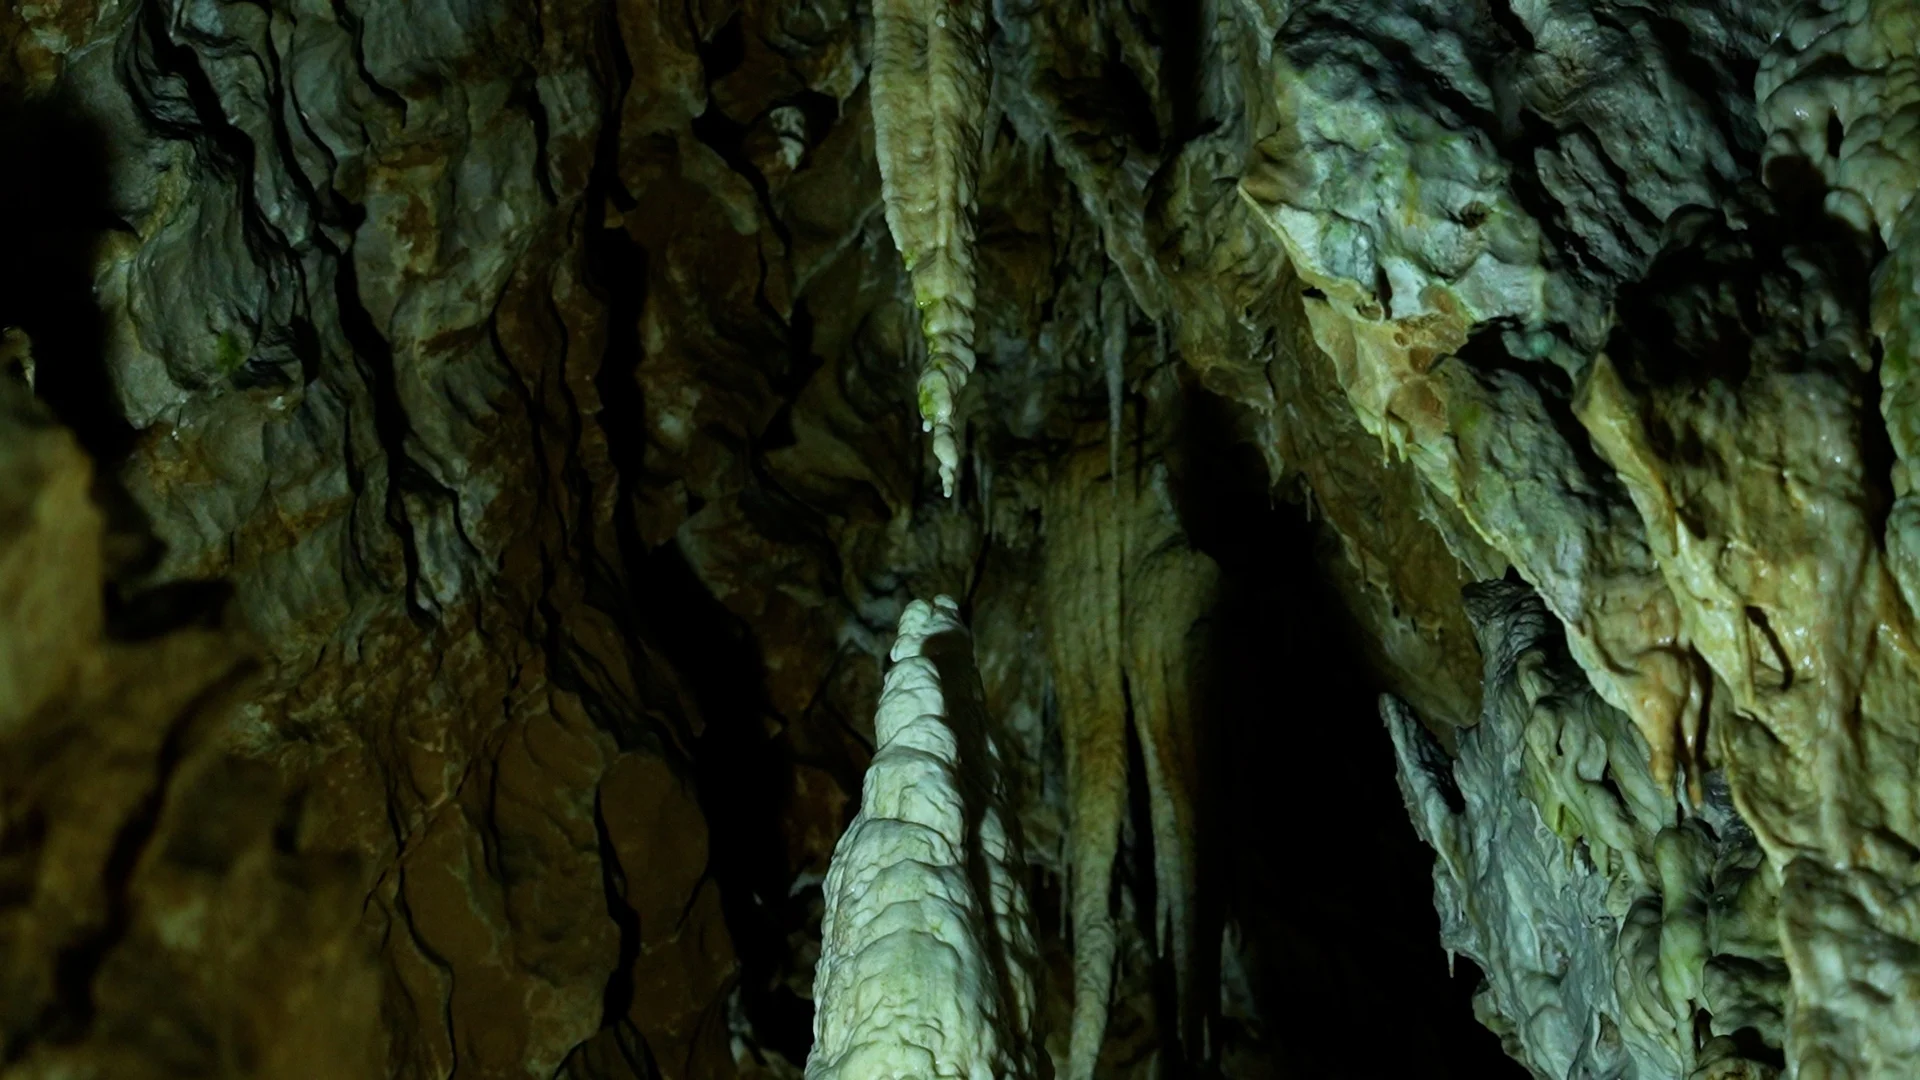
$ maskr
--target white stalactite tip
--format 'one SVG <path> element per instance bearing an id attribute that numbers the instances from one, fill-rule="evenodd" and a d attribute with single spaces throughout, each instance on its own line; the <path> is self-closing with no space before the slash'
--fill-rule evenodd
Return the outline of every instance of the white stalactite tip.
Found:
<path id="1" fill-rule="evenodd" d="M 838 843 L 825 884 L 822 950 L 815 977 L 815 1042 L 805 1070 L 808 1080 L 1024 1080 L 1034 1074 L 1032 930 L 1016 852 L 999 816 L 993 777 L 996 763 L 978 705 L 971 649 L 954 600 L 940 596 L 932 604 L 915 600 L 903 613 L 875 719 L 876 752 L 864 782 L 861 810 Z M 941 663 L 969 684 L 943 689 Z M 931 640 L 954 634 L 953 648 L 928 653 Z"/>
<path id="2" fill-rule="evenodd" d="M 953 423 L 954 399 L 966 383 L 967 368 L 944 364 L 937 361 L 930 363 L 920 380 L 918 394 L 923 422 L 923 430 L 932 434 L 934 450 L 945 496 L 951 498 L 956 488 L 961 458 L 957 432 Z"/>

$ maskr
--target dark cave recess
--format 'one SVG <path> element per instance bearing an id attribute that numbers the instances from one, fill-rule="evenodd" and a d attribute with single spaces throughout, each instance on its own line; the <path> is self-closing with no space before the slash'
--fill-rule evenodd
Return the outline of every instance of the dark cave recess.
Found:
<path id="1" fill-rule="evenodd" d="M 1218 739 L 1212 788 L 1221 793 L 1207 850 L 1218 862 L 1229 915 L 1240 925 L 1275 1076 L 1363 1077 L 1407 1074 L 1467 1078 L 1526 1078 L 1527 1072 L 1473 1016 L 1472 997 L 1482 978 L 1471 962 L 1459 959 L 1450 974 L 1432 901 L 1434 854 L 1415 834 L 1394 779 L 1392 743 L 1378 715 L 1379 677 L 1365 659 L 1359 630 L 1321 566 L 1340 555 L 1298 504 L 1271 497 L 1265 465 L 1254 446 L 1234 438 L 1229 405 L 1210 395 L 1194 394 L 1187 423 L 1182 508 L 1195 543 L 1222 565 L 1222 601 L 1214 616 L 1208 720 Z"/>

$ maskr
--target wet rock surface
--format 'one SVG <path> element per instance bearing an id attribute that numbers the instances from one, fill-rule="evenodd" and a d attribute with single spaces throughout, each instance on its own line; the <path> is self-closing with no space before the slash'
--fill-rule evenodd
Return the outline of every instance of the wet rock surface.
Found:
<path id="1" fill-rule="evenodd" d="M 0 856 L 9 1075 L 796 1076 L 811 1044 L 823 878 L 860 795 L 892 630 L 911 599 L 949 593 L 965 607 L 1039 924 L 1038 1026 L 1051 1057 L 1106 1077 L 1215 1066 L 1229 1076 L 1339 1075 L 1366 1038 L 1371 1069 L 1490 1076 L 1504 1046 L 1539 1075 L 1907 1075 L 1913 851 L 1909 438 L 1914 6 L 1907 0 L 1343 4 L 1331 0 L 965 4 L 964 65 L 918 69 L 916 34 L 949 34 L 940 5 L 622 0 L 402 4 L 105 0 L 0 10 L 0 147 L 28 167 L 0 169 L 0 361 L 10 372 L 0 442 L 0 589 L 10 648 L 0 653 Z M 1396 745 L 1420 837 L 1440 852 L 1438 923 L 1426 901 L 1426 861 L 1386 781 Z M 943 388 L 937 459 L 915 386 L 930 360 Z M 899 248 L 932 228 L 953 251 L 910 272 Z"/>

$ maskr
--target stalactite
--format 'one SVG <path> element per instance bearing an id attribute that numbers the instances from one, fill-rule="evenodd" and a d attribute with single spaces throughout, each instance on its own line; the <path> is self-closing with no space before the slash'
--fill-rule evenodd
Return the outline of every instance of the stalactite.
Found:
<path id="1" fill-rule="evenodd" d="M 1047 531 L 1044 610 L 1056 705 L 1066 757 L 1069 822 L 1067 842 L 1068 888 L 1074 961 L 1073 1017 L 1066 1080 L 1086 1080 L 1091 1076 L 1105 1032 L 1117 945 L 1110 907 L 1113 870 L 1127 798 L 1126 703 L 1123 681 L 1122 536 L 1112 482 L 1104 473 L 1105 453 L 1082 451 L 1063 461 L 1049 489 L 1045 513 Z"/>
<path id="2" fill-rule="evenodd" d="M 1119 483 L 1122 433 L 1129 306 L 1126 296 L 1124 282 L 1116 276 L 1108 279 L 1100 291 L 1102 340 L 1102 362 L 1108 413 L 1109 467 L 1115 482 Z"/>
<path id="3" fill-rule="evenodd" d="M 1155 929 L 1161 953 L 1172 958 L 1179 1032 L 1188 1054 L 1193 1053 L 1203 1001 L 1195 979 L 1195 960 L 1202 952 L 1198 917 L 1199 877 L 1201 718 L 1199 714 L 1197 659 L 1206 645 L 1195 637 L 1214 600 L 1219 573 L 1212 560 L 1188 547 L 1171 515 L 1151 519 L 1162 529 L 1138 529 L 1132 540 L 1125 590 L 1125 622 L 1127 677 L 1132 717 L 1144 760 L 1153 843 L 1156 889 Z"/>
<path id="4" fill-rule="evenodd" d="M 974 370 L 975 253 L 975 194 L 987 97 L 986 6 L 978 0 L 881 0 L 874 5 L 874 47 L 871 77 L 874 130 L 887 222 L 909 273 L 926 343 L 925 367 L 918 384 L 917 403 L 925 430 L 931 432 L 945 495 L 953 496 L 961 462 L 955 418 L 956 400 Z"/>
<path id="5" fill-rule="evenodd" d="M 1068 769 L 1070 906 L 1075 970 L 1073 1022 L 1066 1075 L 1073 1080 L 1091 1077 L 1103 1041 L 1114 978 L 1117 932 L 1113 919 L 1113 869 L 1128 803 L 1127 740 L 1130 724 L 1144 760 L 1155 882 L 1154 945 L 1172 961 L 1182 1037 L 1195 1037 L 1201 995 L 1192 978 L 1201 943 L 1197 940 L 1199 723 L 1194 696 L 1195 628 L 1212 604 L 1217 571 L 1211 560 L 1189 547 L 1167 490 L 1164 466 L 1142 467 L 1129 443 L 1119 476 L 1108 473 L 1106 448 L 1091 443 L 1068 454 L 1051 485 L 1046 506 L 1045 620 Z"/>

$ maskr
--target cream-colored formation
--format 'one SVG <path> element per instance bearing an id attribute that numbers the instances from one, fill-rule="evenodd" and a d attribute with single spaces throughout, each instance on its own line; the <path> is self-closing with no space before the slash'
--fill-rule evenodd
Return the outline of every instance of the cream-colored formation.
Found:
<path id="1" fill-rule="evenodd" d="M 988 86 L 985 38 L 987 9 L 982 0 L 878 0 L 874 5 L 874 38 L 871 77 L 874 131 L 887 223 L 911 277 L 914 301 L 920 312 L 927 356 L 916 394 L 924 429 L 931 432 L 945 495 L 953 496 L 959 472 L 960 452 L 955 421 L 956 400 L 974 370 L 975 253 L 975 195 Z"/>
<path id="2" fill-rule="evenodd" d="M 877 1080 L 883 1078 L 1018 1080 L 1036 1075 L 1032 926 L 1024 889 L 1024 863 L 1000 806 L 997 756 L 987 726 L 970 641 L 954 601 L 942 595 L 931 604 L 914 600 L 902 615 L 875 721 L 877 749 L 866 776 L 860 812 L 837 844 L 825 884 L 822 949 L 815 976 L 815 1041 L 805 1070 L 809 1080 Z"/>
<path id="3" fill-rule="evenodd" d="M 1805 450 L 1820 501 L 1801 499 L 1755 526 L 1820 538 L 1789 550 L 1794 574 L 1772 586 L 1741 582 L 1734 600 L 1766 604 L 1792 673 L 1792 686 L 1762 685 L 1751 708 L 1767 736 L 1730 747 L 1736 786 L 1782 877 L 1780 934 L 1794 975 L 1788 1054 L 1801 1075 L 1911 1076 L 1920 1066 L 1920 913 L 1909 898 L 1920 885 L 1920 810 L 1911 794 L 1920 777 L 1920 659 L 1912 636 L 1920 589 L 1920 505 L 1914 468 L 1920 444 L 1920 390 L 1913 375 L 1914 331 L 1920 322 L 1920 5 L 1910 0 L 1825 0 L 1801 5 L 1761 67 L 1758 81 L 1770 173 L 1809 162 L 1828 186 L 1824 208 L 1888 247 L 1871 283 L 1871 331 L 1879 346 L 1880 417 L 1860 416 L 1861 388 L 1796 401 L 1781 413 L 1822 438 Z M 1896 461 L 1891 472 L 1894 501 L 1879 536 L 1875 466 L 1835 439 L 1859 435 L 1881 418 Z M 1858 371 L 1872 371 L 1869 343 L 1856 340 L 1852 358 Z M 1721 671 L 1732 658 L 1725 648 L 1707 658 Z M 1852 384 L 1853 374 L 1839 365 L 1835 378 Z"/>
<path id="4" fill-rule="evenodd" d="M 1794 157 L 1811 164 L 1831 188 L 1824 201 L 1825 209 L 1892 243 L 1896 228 L 1920 189 L 1920 7 L 1911 0 L 1813 0 L 1798 6 L 1761 64 L 1755 87 L 1768 140 L 1765 154 L 1769 166 Z"/>
<path id="5" fill-rule="evenodd" d="M 1068 899 L 1074 960 L 1073 1013 L 1066 1078 L 1084 1080 L 1090 1076 L 1105 1034 L 1118 940 L 1111 912 L 1113 871 L 1127 809 L 1127 719 L 1124 681 L 1124 618 L 1121 592 L 1124 534 L 1111 477 L 1103 475 L 1108 455 L 1088 446 L 1062 462 L 1045 514 L 1049 532 L 1044 573 L 1044 621 L 1066 762 Z"/>
<path id="6" fill-rule="evenodd" d="M 1191 1013 L 1200 1000 L 1191 979 L 1197 947 L 1199 728 L 1194 697 L 1196 626 L 1212 604 L 1219 572 L 1211 560 L 1189 546 L 1173 506 L 1164 465 L 1145 467 L 1130 451 L 1124 458 L 1091 440 L 1062 456 L 1047 493 L 1043 613 L 1067 765 L 1069 903 L 1074 959 L 1073 1018 L 1064 1077 L 1085 1080 L 1093 1075 L 1106 1030 L 1118 947 L 1113 872 L 1128 806 L 1128 737 L 1130 726 L 1144 760 L 1155 884 L 1154 945 L 1173 963 L 1180 1034 L 1189 1039 L 1197 1035 Z"/>

